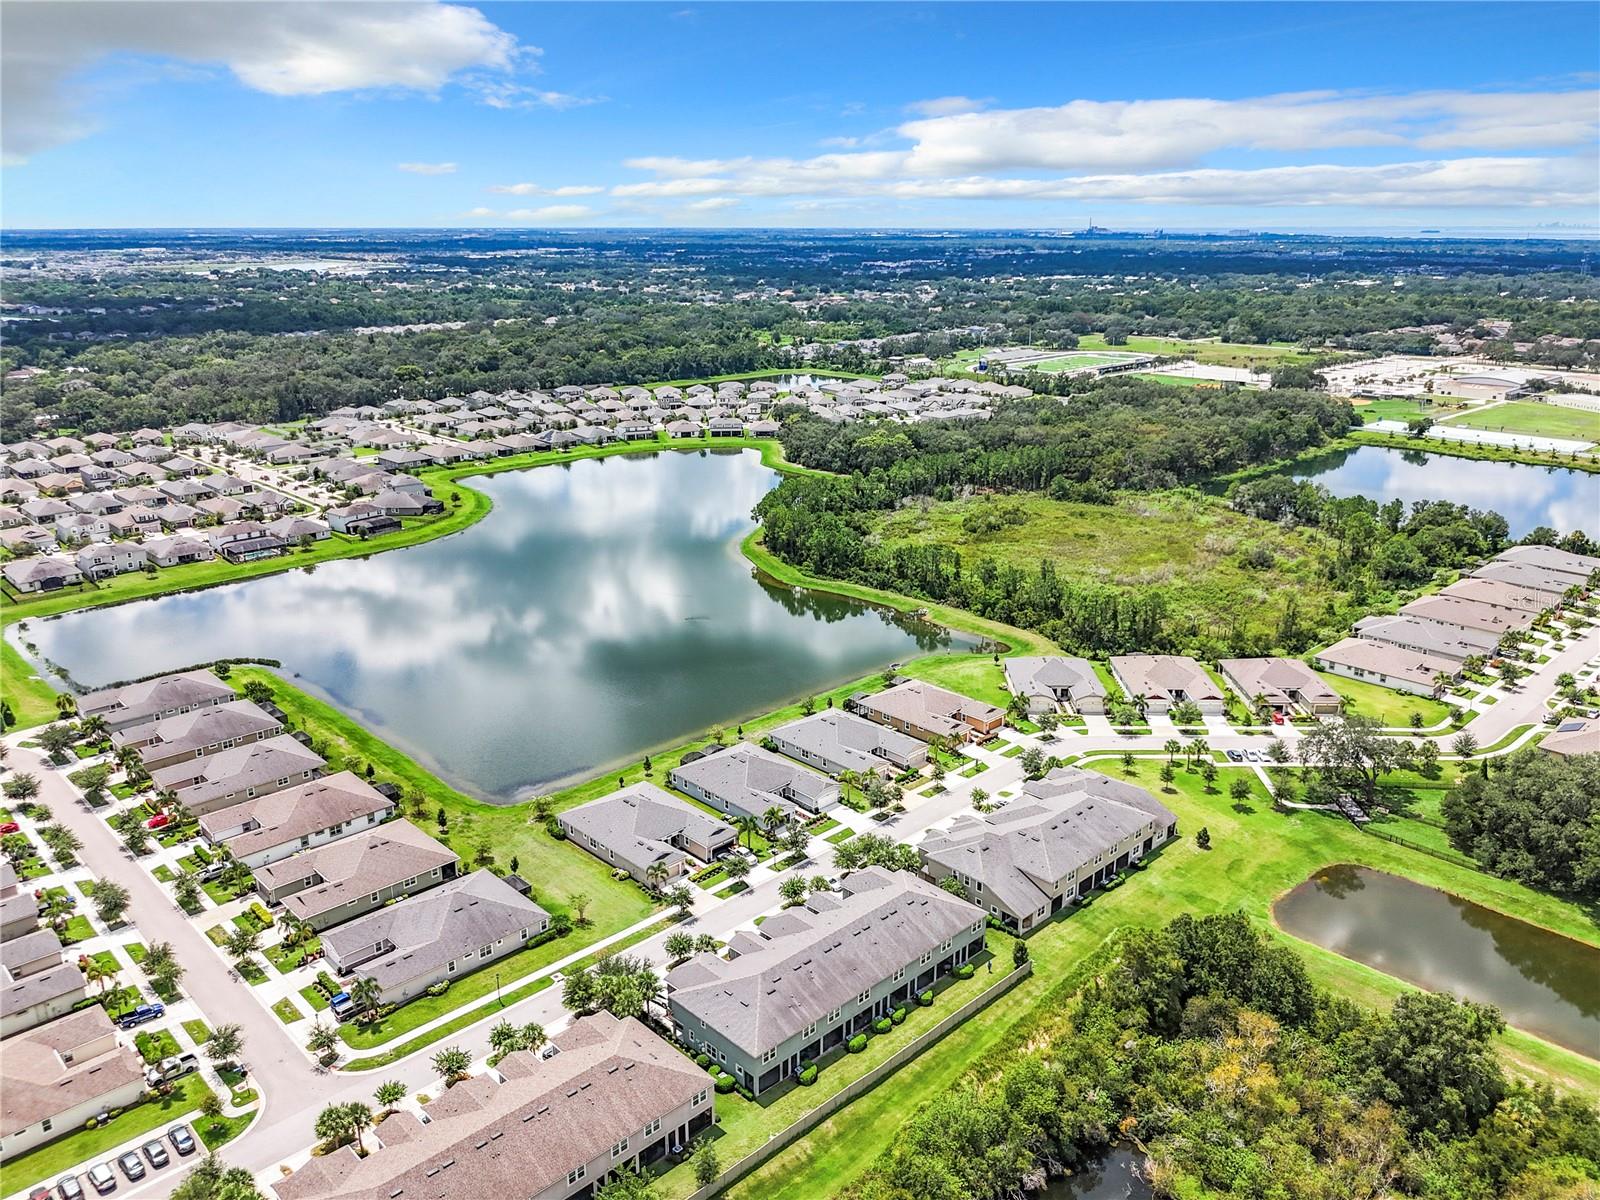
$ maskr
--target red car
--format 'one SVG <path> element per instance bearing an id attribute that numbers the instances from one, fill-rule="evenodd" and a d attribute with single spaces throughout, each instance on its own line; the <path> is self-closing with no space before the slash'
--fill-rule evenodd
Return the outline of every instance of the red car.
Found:
<path id="1" fill-rule="evenodd" d="M 1285 719 L 1281 713 L 1277 712 L 1273 712 L 1271 716 L 1272 722 L 1276 725 L 1280 725 L 1284 724 Z"/>
<path id="2" fill-rule="evenodd" d="M 0 836 L 20 832 L 20 825 L 14 821 L 8 821 L 0 824 Z"/>
<path id="3" fill-rule="evenodd" d="M 170 816 L 165 813 L 159 813 L 145 822 L 146 827 L 150 829 L 159 829 L 169 824 L 171 820 Z"/>

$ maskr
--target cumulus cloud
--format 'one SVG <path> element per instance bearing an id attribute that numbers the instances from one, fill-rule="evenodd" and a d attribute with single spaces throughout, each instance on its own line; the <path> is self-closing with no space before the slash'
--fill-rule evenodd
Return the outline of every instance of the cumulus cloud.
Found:
<path id="1" fill-rule="evenodd" d="M 427 176 L 436 176 L 454 174 L 457 170 L 457 164 L 453 162 L 434 163 L 414 162 L 404 162 L 397 164 L 397 169 L 403 172 Z"/>
<path id="2" fill-rule="evenodd" d="M 84 73 L 110 56 L 132 56 L 190 65 L 226 67 L 244 86 L 277 96 L 305 96 L 347 91 L 389 89 L 433 93 L 465 72 L 502 73 L 511 71 L 532 52 L 473 8 L 430 0 L 334 1 L 314 4 L 269 0 L 243 4 L 86 0 L 80 3 L 5 4 L 0 10 L 0 39 L 3 43 L 3 141 L 6 160 L 12 164 L 93 131 L 95 120 L 87 110 Z"/>
<path id="3" fill-rule="evenodd" d="M 935 118 L 967 113 L 980 110 L 988 106 L 992 101 L 988 99 L 974 99 L 964 96 L 948 96 L 915 102 L 905 106 L 905 111 L 915 115 Z"/>
<path id="4" fill-rule="evenodd" d="M 599 194 L 605 191 L 605 187 L 598 185 L 567 185 L 555 187 L 548 187 L 528 182 L 506 185 L 493 185 L 488 189 L 491 193 L 526 196 L 572 197 Z"/>
<path id="5" fill-rule="evenodd" d="M 603 102 L 604 97 L 586 97 L 560 91 L 544 90 L 505 79 L 478 79 L 471 84 L 482 102 L 490 107 L 507 110 L 541 108 L 565 110 Z"/>
<path id="6" fill-rule="evenodd" d="M 688 210 L 696 212 L 707 212 L 723 210 L 739 205 L 741 201 L 736 197 L 711 197 L 689 203 L 685 206 Z"/>
<path id="7" fill-rule="evenodd" d="M 663 155 L 632 158 L 623 164 L 654 177 L 611 189 L 619 198 L 760 197 L 886 197 L 900 199 L 1111 200 L 1151 204 L 1562 207 L 1595 203 L 1598 177 L 1591 149 L 1600 133 L 1600 94 L 1591 89 L 1543 93 L 1433 92 L 1386 96 L 1321 92 L 1236 100 L 1075 101 L 1051 108 L 980 110 L 967 98 L 950 97 L 916 106 L 924 115 L 892 131 L 905 145 L 897 149 L 849 149 L 803 158 L 685 158 Z M 1260 152 L 1276 157 L 1353 149 L 1407 161 L 1237 166 L 1239 156 Z M 1515 154 L 1547 151 L 1578 147 L 1578 156 Z M 1214 167 L 1207 160 L 1229 151 L 1236 162 Z M 1454 149 L 1480 152 L 1458 158 L 1440 156 Z"/>

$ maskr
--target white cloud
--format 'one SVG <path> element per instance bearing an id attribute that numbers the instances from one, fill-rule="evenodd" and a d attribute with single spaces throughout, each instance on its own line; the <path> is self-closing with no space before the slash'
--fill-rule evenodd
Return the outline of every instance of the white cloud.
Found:
<path id="1" fill-rule="evenodd" d="M 1592 157 L 1518 156 L 1503 153 L 1576 147 L 1586 155 L 1600 134 L 1600 92 L 1574 91 L 1546 93 L 1435 92 L 1394 95 L 1310 93 L 1239 100 L 1076 101 L 1052 108 L 958 112 L 957 97 L 923 103 L 919 108 L 948 113 L 905 122 L 894 133 L 910 145 L 897 149 L 848 150 L 799 159 L 638 157 L 624 163 L 655 178 L 613 187 L 616 198 L 682 198 L 703 196 L 1071 199 L 1167 204 L 1336 205 L 1406 207 L 1559 207 L 1595 204 L 1598 174 Z M 1374 149 L 1387 157 L 1408 149 L 1430 152 L 1401 162 L 1351 164 L 1323 162 L 1258 167 L 1208 166 L 1208 158 L 1225 151 L 1283 156 L 1354 148 Z M 1448 150 L 1491 152 L 1457 158 L 1437 156 Z M 1027 173 L 1066 172 L 1052 179 Z"/>
<path id="2" fill-rule="evenodd" d="M 190 64 L 226 66 L 245 87 L 279 96 L 304 96 L 367 89 L 399 89 L 432 93 L 465 71 L 507 72 L 529 51 L 473 8 L 429 0 L 303 3 L 263 0 L 247 4 L 89 0 L 81 3 L 6 4 L 0 10 L 0 39 L 3 43 L 3 144 L 7 161 L 13 163 L 91 132 L 96 122 L 84 111 L 88 92 L 80 76 L 109 56 L 134 56 Z"/>
<path id="3" fill-rule="evenodd" d="M 987 107 L 992 101 L 988 99 L 974 99 L 963 96 L 947 96 L 912 103 L 905 106 L 906 112 L 925 117 L 943 117 L 977 111 Z"/>
<path id="4" fill-rule="evenodd" d="M 742 202 L 737 197 L 711 197 L 689 203 L 685 206 L 688 210 L 696 212 L 706 212 L 724 210 L 738 205 Z"/>
<path id="5" fill-rule="evenodd" d="M 397 169 L 403 172 L 427 176 L 436 176 L 454 174 L 457 170 L 457 164 L 453 162 L 435 163 L 413 162 L 404 162 L 397 164 Z"/>
<path id="6" fill-rule="evenodd" d="M 580 219 L 592 215 L 594 211 L 591 207 L 580 205 L 550 205 L 537 208 L 527 208 L 511 210 L 505 214 L 508 219 L 534 221 L 567 221 Z"/>
<path id="7" fill-rule="evenodd" d="M 573 197 L 599 194 L 605 191 L 605 187 L 598 185 L 568 185 L 551 188 L 532 183 L 524 182 L 507 185 L 493 185 L 487 189 L 492 193 L 525 196 Z"/>
<path id="8" fill-rule="evenodd" d="M 565 110 L 604 102 L 604 97 L 585 97 L 553 90 L 544 90 L 505 79 L 486 79 L 473 82 L 473 86 L 483 103 L 493 108 L 509 110 L 516 109 L 548 108 L 558 110 Z"/>
<path id="9" fill-rule="evenodd" d="M 470 218 L 493 218 L 498 215 L 495 210 L 487 207 L 479 206 L 466 211 L 463 215 Z"/>

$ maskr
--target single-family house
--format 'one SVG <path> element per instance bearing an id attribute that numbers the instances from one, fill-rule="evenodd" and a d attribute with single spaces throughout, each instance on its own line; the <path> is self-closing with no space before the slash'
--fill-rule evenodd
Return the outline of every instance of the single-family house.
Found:
<path id="1" fill-rule="evenodd" d="M 234 858 L 254 870 L 306 850 L 372 829 L 388 819 L 396 809 L 394 803 L 352 772 L 343 771 L 302 783 L 210 813 L 199 820 L 202 834 L 214 844 L 224 846 Z"/>
<path id="2" fill-rule="evenodd" d="M 1543 752 L 1560 757 L 1600 754 L 1600 720 L 1592 718 L 1573 718 L 1561 722 L 1539 742 L 1539 747 Z"/>
<path id="3" fill-rule="evenodd" d="M 11 587 L 21 594 L 48 592 L 80 584 L 83 577 L 77 565 L 69 560 L 51 555 L 7 561 L 0 568 L 0 573 Z"/>
<path id="4" fill-rule="evenodd" d="M 1259 698 L 1272 712 L 1288 715 L 1298 712 L 1313 716 L 1331 716 L 1340 713 L 1341 696 L 1306 664 L 1298 659 L 1268 657 L 1222 659 L 1218 665 L 1224 680 L 1238 692 L 1248 706 L 1254 706 Z"/>
<path id="5" fill-rule="evenodd" d="M 83 577 L 96 580 L 141 570 L 147 565 L 147 553 L 141 545 L 132 543 L 107 543 L 89 544 L 78 550 L 73 557 Z"/>
<path id="6" fill-rule="evenodd" d="M 839 800 L 839 787 L 834 781 L 749 743 L 737 743 L 729 748 L 681 763 L 669 773 L 668 784 L 724 813 L 761 819 L 768 809 L 776 807 L 792 820 L 803 820 L 830 807 Z"/>
<path id="7" fill-rule="evenodd" d="M 627 870 L 634 879 L 647 886 L 656 886 L 658 869 L 665 872 L 665 879 L 675 878 L 691 867 L 692 861 L 709 862 L 738 843 L 735 828 L 649 782 L 642 782 L 559 813 L 557 819 L 569 841 L 610 865 Z"/>
<path id="8" fill-rule="evenodd" d="M 1018 656 L 1004 659 L 1002 663 L 1008 690 L 1012 695 L 1023 698 L 1031 715 L 1066 711 L 1079 714 L 1104 714 L 1106 689 L 1090 663 L 1080 657 L 1058 656 Z"/>
<path id="9" fill-rule="evenodd" d="M 768 735 L 777 751 L 836 778 L 844 771 L 895 773 L 921 768 L 927 761 L 927 743 L 853 713 L 837 709 L 826 709 L 773 729 Z"/>
<path id="10" fill-rule="evenodd" d="M 407 821 L 396 820 L 268 864 L 255 872 L 257 889 L 266 903 L 283 905 L 287 911 L 319 931 L 366 913 L 388 902 L 427 889 L 456 877 L 458 855 Z"/>
<path id="11" fill-rule="evenodd" d="M 857 693 L 846 702 L 847 709 L 871 720 L 925 741 L 940 737 L 961 741 L 982 741 L 992 736 L 1004 724 L 1004 711 L 997 707 L 919 680 L 910 680 L 876 693 Z"/>
<path id="12" fill-rule="evenodd" d="M 1110 664 L 1113 677 L 1131 700 L 1142 705 L 1146 712 L 1167 713 L 1172 707 L 1191 702 L 1204 714 L 1217 715 L 1225 711 L 1226 699 L 1222 690 L 1193 658 L 1168 655 L 1124 655 L 1111 657 Z"/>

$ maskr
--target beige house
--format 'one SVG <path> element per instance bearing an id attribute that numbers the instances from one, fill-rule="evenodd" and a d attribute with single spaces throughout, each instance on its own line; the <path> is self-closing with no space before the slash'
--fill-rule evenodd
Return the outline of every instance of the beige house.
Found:
<path id="1" fill-rule="evenodd" d="M 1351 637 L 1317 652 L 1313 657 L 1313 663 L 1318 669 L 1417 695 L 1434 696 L 1442 676 L 1446 683 L 1453 683 L 1460 673 L 1460 662 L 1405 649 L 1392 644 Z"/>
<path id="2" fill-rule="evenodd" d="M 1259 695 L 1271 710 L 1278 713 L 1302 712 L 1313 716 L 1338 715 L 1341 697 L 1305 663 L 1296 659 L 1269 657 L 1219 660 L 1218 665 L 1224 680 L 1238 692 L 1247 705 L 1253 705 Z"/>
<path id="3" fill-rule="evenodd" d="M 983 741 L 992 736 L 1004 724 L 1004 711 L 997 707 L 919 680 L 909 680 L 878 693 L 856 693 L 846 703 L 847 710 L 926 742 L 937 736 L 961 741 Z"/>
<path id="4" fill-rule="evenodd" d="M 7 1160 L 63 1135 L 81 1130 L 87 1119 L 132 1104 L 144 1094 L 143 1058 L 117 1041 L 117 1030 L 98 1004 L 6 1039 L 0 1058 L 0 1161 Z"/>

